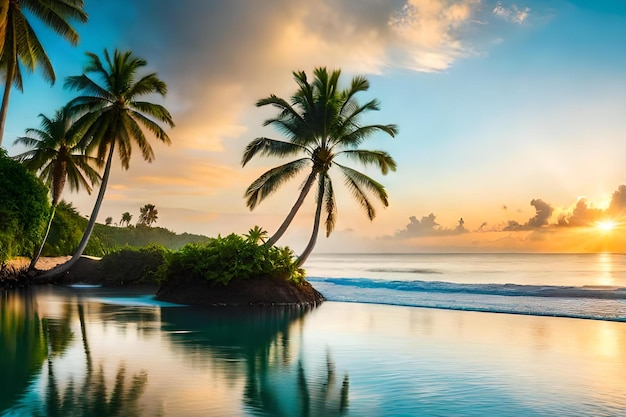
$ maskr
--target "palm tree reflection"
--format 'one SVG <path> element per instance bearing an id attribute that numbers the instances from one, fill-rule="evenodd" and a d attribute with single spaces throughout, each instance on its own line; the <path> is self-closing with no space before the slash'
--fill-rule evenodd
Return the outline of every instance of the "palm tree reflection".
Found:
<path id="1" fill-rule="evenodd" d="M 138 416 L 143 415 L 138 401 L 147 387 L 147 373 L 143 370 L 127 378 L 126 366 L 122 363 L 118 366 L 114 380 L 107 380 L 103 365 L 95 366 L 89 346 L 83 303 L 63 303 L 59 317 L 39 319 L 34 296 L 29 289 L 22 292 L 0 293 L 0 370 L 0 413 L 11 407 L 19 415 L 58 417 L 69 417 L 73 416 L 92 417 Z M 71 325 L 77 314 L 79 320 L 85 364 L 84 372 L 78 372 L 79 377 L 65 373 L 57 374 L 57 363 L 71 347 L 74 336 Z M 41 388 L 35 378 L 36 374 L 41 374 Z M 33 402 L 32 394 L 37 397 Z M 23 400 L 17 400 L 20 394 Z"/>
<path id="2" fill-rule="evenodd" d="M 229 379 L 245 373 L 244 404 L 251 414 L 261 416 L 304 416 L 308 417 L 344 415 L 348 410 L 349 380 L 347 373 L 342 377 L 337 376 L 331 353 L 326 351 L 325 361 L 317 366 L 307 364 L 316 359 L 312 353 L 304 354 L 298 335 L 310 308 L 276 307 L 270 309 L 232 309 L 222 310 L 162 309 L 163 331 L 169 335 L 174 347 L 185 351 L 185 357 L 194 361 L 200 357 L 211 361 Z"/>

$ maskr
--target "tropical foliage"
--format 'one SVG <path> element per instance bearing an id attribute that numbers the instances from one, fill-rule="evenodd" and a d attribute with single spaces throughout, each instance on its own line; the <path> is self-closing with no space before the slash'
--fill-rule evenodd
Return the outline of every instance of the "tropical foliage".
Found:
<path id="1" fill-rule="evenodd" d="M 98 158 L 106 161 L 99 193 L 83 237 L 70 261 L 49 274 L 57 275 L 67 271 L 80 257 L 87 245 L 95 224 L 104 196 L 110 174 L 113 156 L 117 148 L 118 155 L 123 169 L 128 169 L 131 157 L 133 144 L 139 148 L 144 160 L 152 162 L 154 158 L 154 152 L 145 134 L 144 129 L 163 143 L 170 144 L 170 138 L 159 122 L 173 127 L 174 123 L 168 110 L 161 105 L 142 100 L 144 96 L 158 95 L 165 96 L 167 91 L 166 84 L 153 72 L 139 77 L 138 71 L 147 65 L 146 61 L 133 55 L 130 51 L 122 52 L 115 50 L 112 56 L 104 49 L 104 62 L 95 54 L 88 52 L 89 62 L 82 75 L 68 77 L 65 82 L 66 87 L 84 94 L 72 100 L 70 104 L 74 111 L 80 114 L 86 113 L 78 122 L 88 124 L 83 144 L 88 152 L 95 151 Z"/>
<path id="2" fill-rule="evenodd" d="M 32 173 L 19 163 L 8 157 L 5 151 L 0 148 L 0 264 L 17 255 L 29 256 L 33 254 L 35 247 L 41 240 L 50 207 L 47 196 L 48 190 L 42 182 Z"/>
<path id="3" fill-rule="evenodd" d="M 146 247 L 136 248 L 129 247 L 118 249 L 104 256 L 101 262 L 101 268 L 105 276 L 108 284 L 124 284 L 157 283 L 157 272 L 171 252 L 162 246 L 153 244 Z"/>
<path id="4" fill-rule="evenodd" d="M 334 230 L 336 218 L 336 205 L 334 189 L 330 174 L 333 167 L 341 174 L 344 183 L 370 220 L 374 219 L 376 213 L 370 198 L 378 199 L 384 206 L 388 206 L 388 195 L 383 185 L 366 175 L 339 162 L 341 157 L 367 166 L 371 165 L 379 169 L 383 175 L 396 170 L 396 163 L 386 151 L 360 149 L 360 145 L 374 134 L 381 132 L 394 137 L 397 133 L 397 127 L 392 124 L 361 125 L 360 119 L 363 114 L 369 111 L 379 110 L 379 104 L 376 98 L 363 104 L 356 102 L 355 95 L 369 89 L 368 79 L 356 75 L 346 89 L 339 88 L 340 70 L 329 72 L 324 68 L 316 68 L 314 72 L 314 78 L 311 83 L 303 71 L 293 73 L 298 89 L 289 101 L 272 95 L 257 102 L 258 107 L 270 105 L 278 109 L 278 115 L 265 121 L 264 126 L 273 125 L 286 136 L 287 141 L 260 137 L 249 143 L 245 150 L 242 161 L 243 167 L 255 156 L 270 156 L 282 158 L 301 156 L 295 160 L 266 171 L 249 186 L 245 193 L 246 203 L 251 210 L 291 179 L 308 170 L 308 175 L 297 200 L 283 223 L 266 244 L 273 245 L 285 232 L 313 186 L 317 182 L 317 199 L 313 230 L 310 241 L 299 259 L 300 266 L 312 251 L 317 238 L 322 211 L 326 212 L 325 225 L 327 237 Z"/>
<path id="5" fill-rule="evenodd" d="M 100 257 L 124 248 L 148 246 L 154 244 L 162 246 L 170 250 L 176 250 L 188 243 L 197 243 L 206 242 L 210 239 L 205 236 L 186 233 L 178 234 L 165 228 L 140 226 L 120 227 L 107 226 L 103 224 L 96 224 L 95 228 L 84 253 L 88 255 Z M 89 220 L 81 216 L 71 204 L 62 201 L 57 206 L 56 215 L 52 223 L 50 234 L 43 251 L 43 256 L 62 256 L 71 255 L 78 244 Z"/>
<path id="6" fill-rule="evenodd" d="M 84 0 L 10 0 L 8 4 L 5 0 L 2 5 L 8 8 L 0 10 L 0 48 L 2 52 L 0 56 L 0 69 L 4 71 L 5 85 L 0 114 L 0 147 L 2 142 L 11 87 L 15 86 L 18 90 L 23 91 L 22 67 L 32 73 L 39 65 L 45 79 L 53 83 L 56 77 L 50 61 L 27 17 L 32 15 L 40 20 L 48 27 L 74 45 L 78 43 L 80 37 L 72 25 L 72 21 L 87 22 L 87 15 L 84 10 Z"/>
<path id="7" fill-rule="evenodd" d="M 289 280 L 299 283 L 304 279 L 304 271 L 298 267 L 297 262 L 293 256 L 293 251 L 287 247 L 280 248 L 274 246 L 258 245 L 236 234 L 231 234 L 225 237 L 217 237 L 204 244 L 190 244 L 186 245 L 170 256 L 160 274 L 160 280 L 192 280 L 204 279 L 212 283 L 226 285 L 233 279 L 245 279 L 260 278 Z"/>
<path id="8" fill-rule="evenodd" d="M 268 235 L 268 232 L 257 225 L 253 226 L 246 235 L 245 233 L 244 236 L 248 242 L 256 244 L 265 243 Z"/>

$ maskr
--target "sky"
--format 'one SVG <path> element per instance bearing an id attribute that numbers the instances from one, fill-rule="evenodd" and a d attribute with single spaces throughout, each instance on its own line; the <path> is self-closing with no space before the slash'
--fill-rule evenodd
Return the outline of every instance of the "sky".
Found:
<path id="1" fill-rule="evenodd" d="M 372 87 L 357 97 L 362 103 L 377 97 L 381 110 L 367 113 L 362 122 L 398 124 L 398 136 L 374 135 L 362 147 L 389 151 L 399 168 L 385 176 L 373 170 L 364 171 L 387 187 L 390 207 L 377 206 L 377 216 L 371 223 L 337 178 L 338 216 L 335 230 L 329 238 L 320 234 L 316 252 L 620 252 L 625 248 L 626 170 L 622 162 L 626 152 L 626 5 L 623 1 L 547 0 L 321 0 L 312 1 L 202 0 L 107 0 L 85 0 L 89 23 L 77 26 L 82 41 L 74 48 L 38 24 L 34 26 L 54 65 L 58 81 L 50 87 L 37 72 L 26 77 L 23 94 L 13 90 L 3 145 L 12 156 L 25 150 L 11 144 L 26 128 L 39 126 L 38 114 L 50 115 L 76 95 L 62 88 L 65 77 L 82 73 L 88 51 L 101 55 L 104 48 L 134 51 L 169 86 L 166 98 L 153 98 L 171 111 L 177 126 L 170 131 L 171 147 L 154 141 L 155 162 L 147 164 L 136 151 L 126 172 L 117 162 L 97 221 L 112 217 L 115 224 L 127 210 L 136 222 L 141 205 L 154 204 L 159 211 L 157 225 L 171 230 L 208 235 L 244 233 L 257 224 L 273 234 L 291 208 L 304 179 L 295 179 L 251 211 L 245 206 L 244 191 L 262 172 L 287 161 L 260 157 L 242 168 L 241 157 L 247 143 L 260 136 L 283 139 L 280 133 L 262 122 L 275 114 L 270 108 L 256 108 L 255 101 L 273 94 L 287 99 L 297 89 L 291 71 L 302 70 L 310 74 L 316 66 L 342 70 L 343 86 L 355 75 L 365 75 Z M 313 192 L 280 243 L 302 251 L 311 233 L 315 203 Z M 66 190 L 63 196 L 84 215 L 90 214 L 96 196 Z"/>

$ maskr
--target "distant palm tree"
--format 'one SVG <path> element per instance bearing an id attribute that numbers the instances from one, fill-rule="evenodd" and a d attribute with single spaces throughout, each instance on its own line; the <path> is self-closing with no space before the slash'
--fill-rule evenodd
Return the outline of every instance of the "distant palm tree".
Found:
<path id="1" fill-rule="evenodd" d="M 91 186 L 100 183 L 100 175 L 91 165 L 102 165 L 101 160 L 84 154 L 83 150 L 77 145 L 85 132 L 74 121 L 67 106 L 55 111 L 55 115 L 51 119 L 40 113 L 41 123 L 41 129 L 26 128 L 26 135 L 15 140 L 14 144 L 24 145 L 32 149 L 14 157 L 30 170 L 39 173 L 40 177 L 51 190 L 52 208 L 45 236 L 37 252 L 31 261 L 30 269 L 34 268 L 40 256 L 47 239 L 55 213 L 66 183 L 69 181 L 70 190 L 77 191 L 82 188 L 91 193 Z"/>
<path id="2" fill-rule="evenodd" d="M 251 243 L 258 244 L 261 242 L 265 243 L 268 235 L 268 232 L 257 225 L 254 226 L 254 227 L 249 230 L 248 234 L 244 234 L 244 237 L 246 237 L 247 241 Z"/>
<path id="3" fill-rule="evenodd" d="M 90 238 L 106 189 L 111 169 L 112 161 L 116 146 L 123 169 L 129 169 L 133 141 L 137 145 L 144 159 L 149 162 L 153 161 L 154 153 L 142 128 L 152 134 L 159 140 L 167 144 L 171 143 L 169 135 L 157 122 L 162 122 L 173 128 L 174 123 L 168 110 L 161 105 L 145 101 L 140 101 L 140 97 L 158 94 L 165 97 L 167 90 L 166 84 L 158 78 L 154 72 L 138 77 L 137 71 L 146 66 L 148 62 L 133 55 L 130 51 L 122 52 L 115 50 L 112 57 L 105 48 L 104 53 L 104 64 L 97 55 L 88 52 L 89 62 L 83 75 L 67 77 L 65 87 L 89 94 L 75 98 L 70 103 L 77 113 L 87 112 L 83 119 L 87 118 L 89 127 L 86 133 L 84 143 L 88 151 L 95 150 L 98 157 L 106 160 L 101 187 L 85 233 L 72 257 L 68 262 L 40 276 L 56 276 L 68 270 L 80 258 Z M 87 74 L 95 74 L 101 84 L 91 78 Z M 95 117 L 93 122 L 88 118 Z"/>
<path id="4" fill-rule="evenodd" d="M 145 225 L 149 227 L 154 223 L 155 223 L 158 218 L 158 211 L 155 206 L 156 205 L 151 204 L 147 204 L 140 208 L 139 224 Z"/>
<path id="5" fill-rule="evenodd" d="M 132 219 L 132 215 L 128 212 L 124 212 L 122 215 L 121 222 L 120 220 L 120 225 L 122 225 L 126 224 L 126 226 L 129 226 L 130 222 Z"/>
<path id="6" fill-rule="evenodd" d="M 0 114 L 0 147 L 2 142 L 11 87 L 13 85 L 23 92 L 22 73 L 20 66 L 24 66 L 27 71 L 32 72 L 40 65 L 45 79 L 54 84 L 55 76 L 51 62 L 32 27 L 23 11 L 28 11 L 55 32 L 69 41 L 74 45 L 78 43 L 79 35 L 69 22 L 76 20 L 85 23 L 87 19 L 83 0 L 11 0 L 7 2 L 3 0 L 0 3 L 0 17 L 1 21 L 0 34 L 0 48 L 2 52 L 0 56 L 0 69 L 4 70 L 5 85 Z"/>
<path id="7" fill-rule="evenodd" d="M 286 135 L 289 142 L 261 137 L 249 143 L 245 150 L 242 162 L 243 167 L 256 155 L 264 156 L 289 157 L 303 153 L 303 157 L 271 169 L 264 173 L 249 186 L 245 193 L 247 205 L 251 210 L 285 183 L 306 168 L 310 170 L 296 202 L 280 227 L 266 244 L 274 245 L 287 229 L 317 179 L 317 205 L 312 236 L 299 261 L 301 266 L 313 250 L 317 237 L 322 209 L 326 211 L 326 233 L 328 237 L 334 228 L 336 215 L 335 198 L 329 170 L 335 166 L 343 175 L 344 182 L 370 219 L 375 218 L 375 211 L 368 197 L 371 192 L 385 206 L 389 205 L 385 188 L 367 175 L 339 163 L 338 157 L 343 156 L 361 163 L 378 167 L 384 176 L 390 170 L 395 171 L 396 163 L 386 151 L 357 149 L 373 133 L 382 132 L 394 137 L 397 133 L 397 127 L 393 124 L 360 125 L 359 117 L 367 111 L 379 109 L 379 103 L 375 99 L 361 105 L 354 98 L 355 94 L 369 90 L 369 81 L 360 75 L 353 78 L 348 89 L 339 89 L 340 70 L 329 72 L 324 68 L 315 68 L 313 82 L 309 83 L 304 72 L 293 72 L 294 78 L 299 88 L 291 98 L 291 103 L 274 95 L 257 101 L 257 107 L 271 105 L 279 109 L 278 115 L 265 121 L 264 126 L 273 125 Z"/>
<path id="8" fill-rule="evenodd" d="M 110 226 L 113 222 L 113 218 L 109 216 L 105 220 L 105 224 L 106 226 Z"/>

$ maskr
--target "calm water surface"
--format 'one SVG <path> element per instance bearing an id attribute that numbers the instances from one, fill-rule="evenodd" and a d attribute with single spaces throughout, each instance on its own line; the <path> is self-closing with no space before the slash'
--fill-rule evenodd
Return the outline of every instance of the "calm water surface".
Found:
<path id="1" fill-rule="evenodd" d="M 39 287 L 23 292 L 0 293 L 0 416 L 522 416 L 626 416 L 626 322 L 467 311 L 357 302 L 327 302 L 312 310 L 295 309 L 207 311 L 155 302 L 148 292 L 94 288 Z M 415 281 L 411 274 L 447 276 L 442 282 L 464 285 L 488 283 L 467 279 L 472 261 L 463 266 L 451 264 L 447 262 L 427 264 L 405 259 L 404 263 L 379 261 L 371 268 L 361 261 L 351 268 L 312 262 L 313 268 L 343 268 L 345 275 L 318 274 L 318 280 L 329 289 L 346 288 L 361 297 L 371 291 L 390 298 L 389 288 L 323 283 L 328 278 Z M 599 257 L 568 266 L 556 258 L 547 258 L 557 271 L 567 271 L 579 284 L 537 281 L 527 285 L 594 286 L 609 277 L 618 288 L 623 275 L 622 257 L 616 256 L 607 275 L 599 275 Z M 479 292 L 464 294 L 457 287 L 432 290 L 428 285 L 425 293 L 454 300 L 459 296 L 516 298 Z M 518 265 L 511 270 L 517 284 L 525 286 L 523 269 L 532 281 L 542 274 L 550 274 L 517 258 Z M 360 276 L 364 269 L 391 269 L 394 264 L 402 270 L 369 278 Z M 516 296 L 544 300 L 544 304 L 561 301 L 561 297 Z M 578 301 L 602 304 L 605 300 L 586 297 Z M 495 271 L 504 265 L 499 260 L 484 269 Z M 440 273 L 406 272 L 410 269 L 432 269 Z M 422 293 L 414 289 L 402 293 Z"/>

